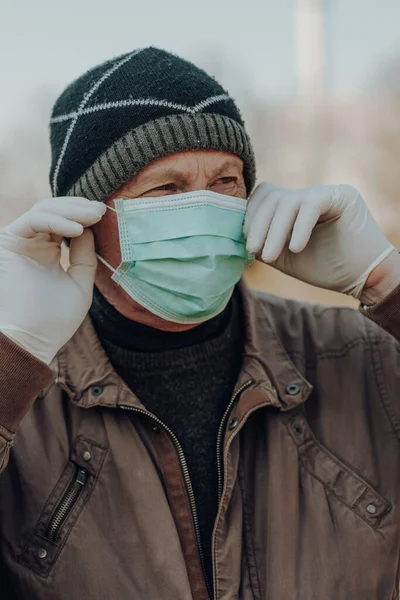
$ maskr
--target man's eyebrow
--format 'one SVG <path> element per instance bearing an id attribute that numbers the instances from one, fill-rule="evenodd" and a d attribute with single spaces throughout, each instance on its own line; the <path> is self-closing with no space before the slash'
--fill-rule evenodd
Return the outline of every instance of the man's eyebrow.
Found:
<path id="1" fill-rule="evenodd" d="M 224 171 L 230 167 L 232 167 L 236 168 L 239 166 L 237 162 L 230 159 L 228 159 L 222 164 L 218 170 L 213 172 L 212 175 L 214 177 L 218 177 L 218 175 L 221 175 Z M 243 171 L 239 169 L 241 174 L 242 172 Z"/>
<path id="2" fill-rule="evenodd" d="M 183 174 L 181 170 L 173 167 L 166 167 L 155 174 L 154 171 L 150 177 L 159 177 L 167 179 L 174 179 L 186 183 L 189 178 Z M 212 171 L 211 168 L 208 173 L 210 177 L 217 177 L 230 167 L 237 168 L 239 163 L 229 158 L 221 164 L 217 170 Z"/>
<path id="3" fill-rule="evenodd" d="M 141 184 L 146 184 L 150 181 L 154 181 L 156 179 L 161 181 L 173 179 L 174 181 L 178 181 L 182 183 L 187 183 L 187 178 L 179 169 L 175 169 L 172 167 L 167 167 L 165 168 L 161 168 L 158 170 L 147 173 L 143 173 L 143 175 L 140 181 Z"/>

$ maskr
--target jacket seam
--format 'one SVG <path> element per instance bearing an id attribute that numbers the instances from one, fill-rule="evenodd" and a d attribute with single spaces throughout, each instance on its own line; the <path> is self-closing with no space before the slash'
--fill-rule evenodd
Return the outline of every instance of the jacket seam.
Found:
<path id="1" fill-rule="evenodd" d="M 357 314 L 358 311 L 353 308 L 345 306 L 324 306 L 320 304 L 316 304 L 294 300 L 287 300 L 286 298 L 285 303 L 290 306 L 292 305 L 310 309 L 312 316 L 317 324 L 317 320 L 323 317 L 324 313 L 331 312 L 346 312 L 352 315 Z M 313 352 L 316 359 L 323 358 L 331 358 L 340 357 L 344 355 L 355 346 L 361 343 L 368 344 L 369 340 L 368 331 L 366 335 L 360 335 L 356 338 L 354 338 L 339 348 L 328 350 L 323 349 L 318 353 L 313 348 Z M 307 361 L 305 352 L 294 349 L 289 349 L 282 341 L 278 331 L 273 327 L 284 350 L 290 358 L 295 355 L 305 359 L 307 366 L 312 366 L 317 361 Z M 260 293 L 259 296 L 256 292 L 255 297 L 259 302 L 264 316 L 268 323 L 272 321 L 265 305 L 269 300 L 268 296 L 274 295 Z M 300 315 L 300 320 L 304 323 L 303 315 Z M 303 337 L 308 333 L 303 331 Z"/>
<path id="2" fill-rule="evenodd" d="M 379 352 L 378 349 L 379 344 L 386 344 L 394 347 L 394 344 L 376 336 L 369 335 L 369 344 L 371 355 L 371 359 L 375 381 L 381 403 L 387 418 L 400 444 L 400 423 L 396 416 L 392 403 L 390 399 L 390 395 L 387 391 L 385 385 L 385 379 Z M 367 332 L 370 328 L 368 323 L 367 328 Z"/>
<path id="3" fill-rule="evenodd" d="M 319 353 L 315 353 L 315 359 L 307 359 L 305 353 L 301 351 L 294 349 L 287 349 L 287 353 L 288 353 L 290 357 L 295 356 L 305 359 L 305 365 L 309 367 L 316 365 L 319 359 L 340 358 L 344 356 L 355 347 L 366 342 L 368 344 L 368 339 L 364 337 L 359 337 L 354 339 L 347 343 L 343 346 L 337 349 L 327 350 L 323 350 Z"/>

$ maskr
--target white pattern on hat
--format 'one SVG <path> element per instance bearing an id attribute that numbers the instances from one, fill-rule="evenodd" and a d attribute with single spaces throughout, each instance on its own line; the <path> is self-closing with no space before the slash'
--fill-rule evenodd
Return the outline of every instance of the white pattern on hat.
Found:
<path id="1" fill-rule="evenodd" d="M 114 65 L 101 76 L 84 96 L 67 131 L 61 150 L 55 169 L 52 182 L 53 194 L 56 197 L 58 190 L 58 174 L 71 136 L 79 118 L 83 113 L 84 108 L 91 97 L 94 93 L 102 84 L 108 78 L 123 65 L 143 50 L 139 49 L 131 53 L 123 59 Z"/>
<path id="2" fill-rule="evenodd" d="M 221 94 L 204 100 L 192 107 L 176 103 L 166 100 L 159 100 L 150 98 L 144 99 L 128 99 L 110 102 L 106 102 L 85 108 L 83 110 L 76 112 L 76 111 L 66 114 L 54 117 L 50 120 L 50 124 L 54 124 L 66 121 L 76 117 L 94 113 L 103 110 L 108 110 L 114 108 L 122 108 L 130 106 L 161 106 L 178 110 L 181 110 L 190 114 L 194 114 L 207 107 L 218 102 L 228 100 L 232 100 L 228 94 Z"/>

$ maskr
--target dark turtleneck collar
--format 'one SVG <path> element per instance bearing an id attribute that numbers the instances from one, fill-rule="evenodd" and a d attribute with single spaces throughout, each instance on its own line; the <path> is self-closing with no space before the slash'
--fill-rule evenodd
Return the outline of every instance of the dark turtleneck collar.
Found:
<path id="1" fill-rule="evenodd" d="M 105 298 L 94 285 L 92 305 L 89 312 L 96 330 L 101 340 L 105 340 L 122 349 L 134 352 L 162 352 L 184 348 L 202 343 L 218 336 L 226 329 L 231 319 L 233 302 L 238 300 L 233 297 L 223 312 L 211 319 L 189 330 L 181 332 L 165 332 L 131 320 L 120 314 Z"/>

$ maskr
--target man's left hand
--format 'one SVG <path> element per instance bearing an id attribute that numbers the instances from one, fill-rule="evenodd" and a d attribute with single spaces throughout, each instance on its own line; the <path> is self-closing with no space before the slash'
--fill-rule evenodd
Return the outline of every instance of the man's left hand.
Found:
<path id="1" fill-rule="evenodd" d="M 372 216 L 359 192 L 350 185 L 320 185 L 298 190 L 291 190 L 263 182 L 257 188 L 249 201 L 244 227 L 244 233 L 247 239 L 247 249 L 259 258 L 282 272 L 313 285 L 347 294 L 364 301 L 367 297 L 372 303 L 378 301 L 400 283 L 400 256 L 385 236 Z"/>

